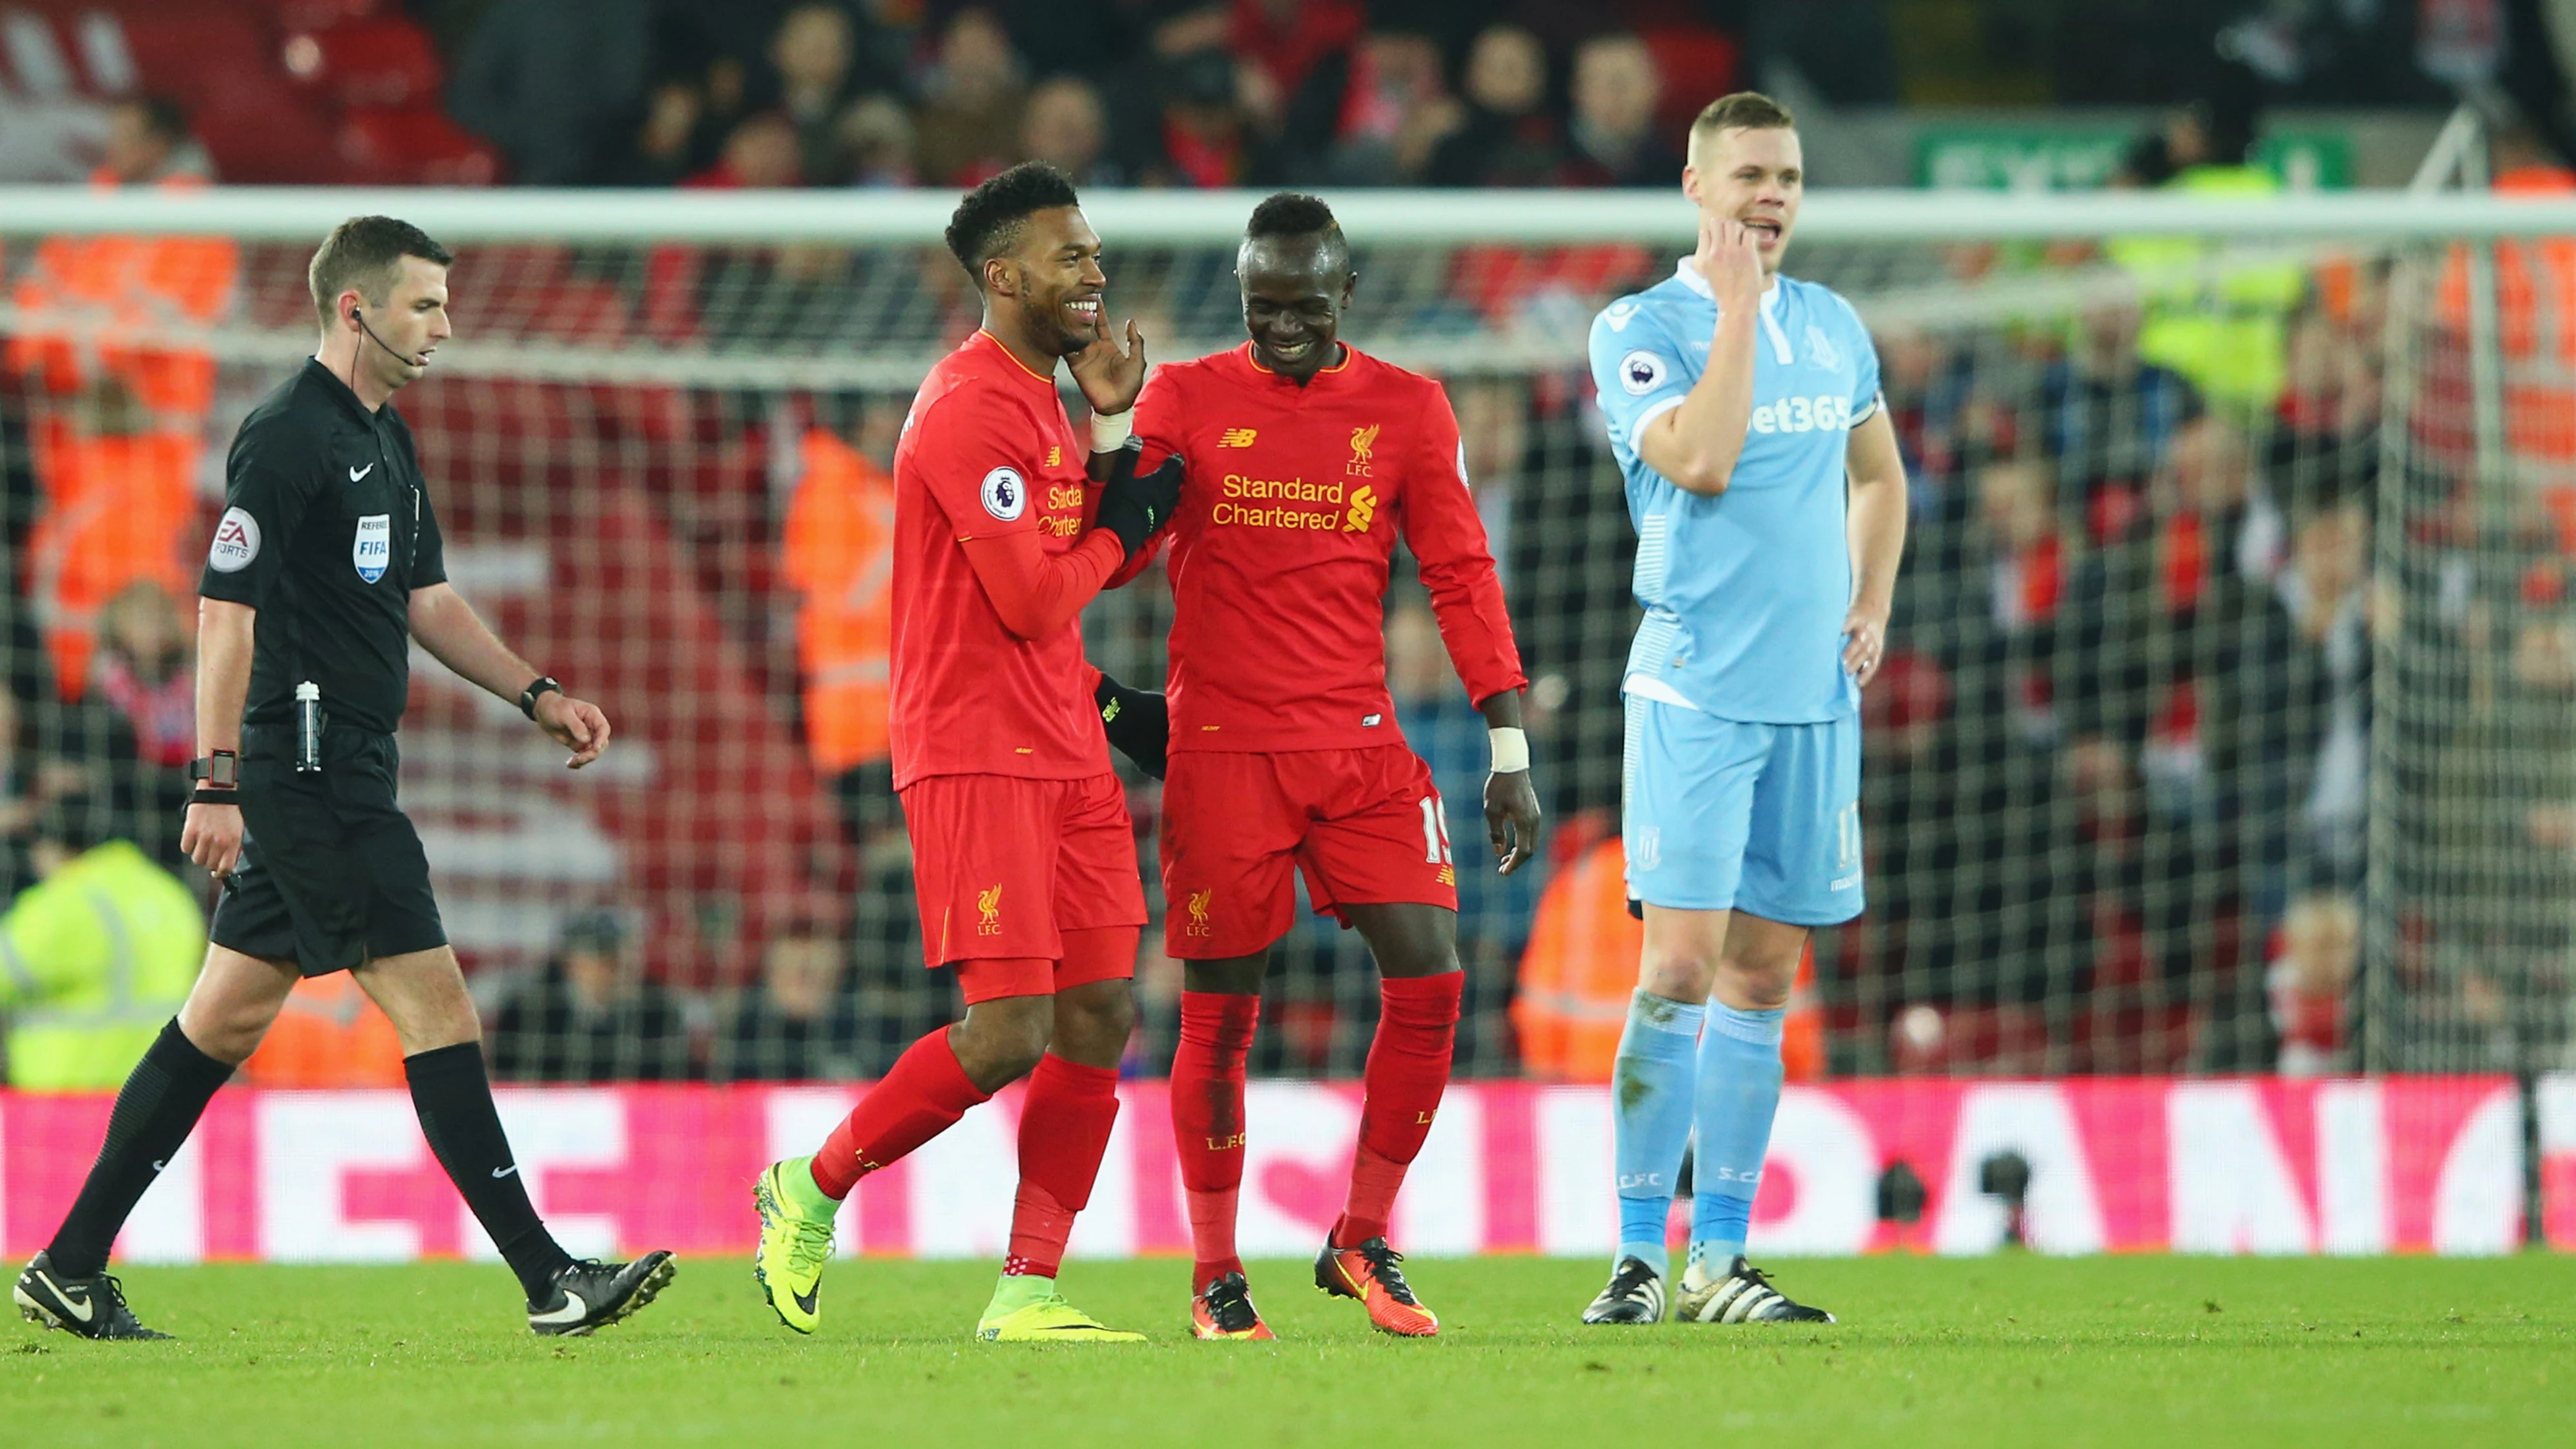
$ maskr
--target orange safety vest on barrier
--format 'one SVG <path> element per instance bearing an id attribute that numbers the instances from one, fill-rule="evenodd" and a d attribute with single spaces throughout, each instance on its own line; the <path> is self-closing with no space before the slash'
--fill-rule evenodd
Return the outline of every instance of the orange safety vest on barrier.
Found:
<path id="1" fill-rule="evenodd" d="M 398 1087 L 406 1083 L 400 1039 L 388 1018 L 365 994 L 350 972 L 299 981 L 261 1044 L 240 1070 L 245 1081 L 260 1087 L 304 1089 Z"/>
<path id="2" fill-rule="evenodd" d="M 1536 1079 L 1604 1084 L 1612 1079 L 1617 1047 L 1635 987 L 1644 934 L 1643 924 L 1628 914 L 1623 843 L 1614 835 L 1600 842 L 1555 876 L 1541 898 L 1521 964 L 1519 989 L 1511 1009 L 1526 1073 Z M 1786 1017 L 1783 1056 L 1786 1077 L 1793 1081 L 1817 1080 L 1825 1074 L 1822 1022 L 1814 1000 L 1812 943 L 1802 959 Z"/>
<path id="3" fill-rule="evenodd" d="M 28 536 L 26 587 L 64 700 L 79 700 L 86 691 L 100 608 L 138 578 L 153 580 L 177 600 L 192 597 L 197 579 L 183 548 L 193 529 L 196 513 L 193 478 L 200 445 L 194 434 L 158 431 L 125 436 L 85 436 L 56 415 L 34 428 L 35 462 L 45 503 Z"/>
<path id="4" fill-rule="evenodd" d="M 830 777 L 889 754 L 890 591 L 893 557 L 894 492 L 891 478 L 836 434 L 816 427 L 801 438 L 803 468 L 783 529 L 784 573 L 801 595 L 798 632 L 808 747 L 817 772 Z"/>
<path id="5" fill-rule="evenodd" d="M 178 329 L 208 327 L 230 310 L 238 273 L 238 249 L 230 239 L 201 237 L 82 236 L 50 238 L 40 244 L 28 270 L 9 294 L 13 306 L 57 321 L 59 332 L 39 322 L 11 335 L 5 349 L 6 366 L 47 393 L 66 397 L 103 378 L 115 377 L 148 407 L 167 416 L 202 419 L 211 411 L 217 363 L 209 353 L 170 346 L 169 334 Z M 206 184 L 197 177 L 177 176 L 154 183 L 168 190 L 191 190 Z M 103 188 L 116 184 L 102 174 L 92 183 Z"/>

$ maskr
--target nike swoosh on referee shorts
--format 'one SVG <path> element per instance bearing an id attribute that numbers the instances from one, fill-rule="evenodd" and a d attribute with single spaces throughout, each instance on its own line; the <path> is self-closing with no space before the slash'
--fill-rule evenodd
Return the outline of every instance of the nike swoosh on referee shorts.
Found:
<path id="1" fill-rule="evenodd" d="M 587 1305 L 584 1299 L 577 1293 L 566 1290 L 566 1302 L 564 1306 L 546 1313 L 531 1315 L 531 1322 L 542 1324 L 577 1323 L 587 1315 Z"/>
<path id="2" fill-rule="evenodd" d="M 371 463 L 362 469 L 349 469 L 349 481 L 354 482 L 360 481 L 377 466 Z"/>
<path id="3" fill-rule="evenodd" d="M 505 1168 L 493 1169 L 491 1173 L 492 1178 L 496 1180 L 502 1179 L 514 1174 L 518 1171 L 517 1165 L 513 1164 Z"/>
<path id="4" fill-rule="evenodd" d="M 86 1289 L 82 1289 L 78 1297 L 46 1274 L 38 1273 L 36 1277 L 50 1290 L 57 1301 L 83 1323 L 92 1321 L 96 1307 Z"/>

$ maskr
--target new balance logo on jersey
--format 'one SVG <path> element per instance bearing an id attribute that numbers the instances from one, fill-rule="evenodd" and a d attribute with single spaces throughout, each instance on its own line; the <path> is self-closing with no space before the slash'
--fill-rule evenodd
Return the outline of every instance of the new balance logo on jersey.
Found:
<path id="1" fill-rule="evenodd" d="M 1377 502 L 1372 487 L 1364 485 L 1353 493 L 1343 526 L 1343 532 L 1365 532 L 1372 526 Z"/>
<path id="2" fill-rule="evenodd" d="M 1257 430 L 1252 428 L 1227 428 L 1221 433 L 1217 443 L 1218 447 L 1238 449 L 1252 446 L 1257 438 Z"/>
<path id="3" fill-rule="evenodd" d="M 1763 434 L 1847 431 L 1853 422 L 1853 407 L 1848 397 L 1832 394 L 1783 398 L 1774 403 L 1755 407 L 1751 415 L 1751 432 Z"/>

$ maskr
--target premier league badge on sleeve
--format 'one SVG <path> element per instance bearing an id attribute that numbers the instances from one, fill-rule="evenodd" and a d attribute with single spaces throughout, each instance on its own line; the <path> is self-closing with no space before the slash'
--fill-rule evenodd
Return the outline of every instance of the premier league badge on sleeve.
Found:
<path id="1" fill-rule="evenodd" d="M 389 514 L 362 515 L 358 520 L 352 548 L 353 565 L 364 583 L 373 584 L 382 578 L 389 564 L 391 535 Z"/>
<path id="2" fill-rule="evenodd" d="M 1620 364 L 1620 375 L 1623 389 L 1633 396 L 1640 396 L 1653 391 L 1662 384 L 1667 372 L 1667 365 L 1660 356 L 1648 350 L 1633 350 L 1623 357 Z"/>
<path id="3" fill-rule="evenodd" d="M 1016 470 L 1006 466 L 993 469 L 983 480 L 981 490 L 982 501 L 988 512 L 998 520 L 1006 522 L 1017 521 L 1025 510 L 1027 488 L 1024 480 Z"/>

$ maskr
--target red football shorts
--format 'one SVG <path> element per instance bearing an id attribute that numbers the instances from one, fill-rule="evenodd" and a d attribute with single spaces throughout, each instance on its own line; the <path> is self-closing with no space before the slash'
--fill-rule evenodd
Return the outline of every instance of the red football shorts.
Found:
<path id="1" fill-rule="evenodd" d="M 1065 962 L 1064 932 L 1143 925 L 1146 915 L 1132 825 L 1121 784 L 1112 773 L 1081 780 L 1048 780 L 981 774 L 926 776 L 900 792 L 911 845 L 926 964 L 931 967 L 1007 958 L 1054 963 L 1053 990 L 1132 974 L 1133 960 Z M 1029 989 L 969 991 L 970 998 L 1041 993 L 1048 986 L 1031 982 Z M 1067 979 L 1068 964 L 1085 979 Z"/>
<path id="2" fill-rule="evenodd" d="M 1363 749 L 1304 751 L 1269 754 L 1180 751 L 1169 755 L 1160 841 L 1168 952 L 1180 959 L 1227 959 L 1260 952 L 1288 932 L 1294 913 L 1291 862 L 1303 875 L 1316 911 L 1344 921 L 1339 904 L 1419 903 L 1457 909 L 1455 878 L 1441 806 L 1428 766 L 1408 748 L 1399 744 Z"/>

